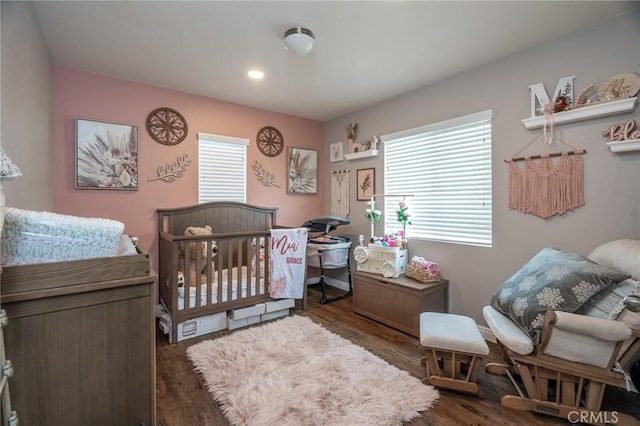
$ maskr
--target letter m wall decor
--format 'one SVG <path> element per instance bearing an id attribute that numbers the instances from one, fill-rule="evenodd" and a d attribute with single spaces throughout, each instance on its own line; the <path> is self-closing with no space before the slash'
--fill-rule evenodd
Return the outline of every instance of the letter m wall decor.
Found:
<path id="1" fill-rule="evenodd" d="M 544 115 L 543 108 L 546 104 L 553 103 L 558 96 L 565 96 L 568 104 L 571 109 L 573 107 L 574 93 L 574 86 L 573 82 L 576 76 L 568 76 L 560 79 L 555 89 L 552 100 L 549 97 L 543 84 L 541 83 L 537 83 L 529 86 L 531 97 L 531 118 L 538 116 Z"/>

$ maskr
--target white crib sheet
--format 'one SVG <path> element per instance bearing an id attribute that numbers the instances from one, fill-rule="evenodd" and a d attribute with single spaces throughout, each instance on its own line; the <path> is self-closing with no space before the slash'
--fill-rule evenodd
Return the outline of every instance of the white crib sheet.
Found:
<path id="1" fill-rule="evenodd" d="M 238 287 L 241 286 L 241 298 L 247 297 L 247 271 L 246 266 L 241 266 L 241 281 L 238 286 L 238 267 L 232 268 L 232 289 L 231 300 L 238 300 Z M 222 295 L 221 302 L 228 302 L 228 270 L 222 270 Z M 217 291 L 217 280 L 218 274 L 213 275 L 213 282 L 211 294 L 211 304 L 218 304 Z M 192 308 L 196 307 L 196 286 L 189 286 L 189 298 L 188 307 Z M 207 283 L 202 283 L 200 290 L 200 306 L 208 305 L 207 298 Z M 178 309 L 183 311 L 184 307 L 185 287 L 183 286 L 178 288 Z M 256 296 L 256 282 L 261 279 L 252 274 L 251 279 L 251 291 L 250 296 Z M 259 286 L 259 294 L 264 294 L 264 282 L 258 282 Z"/>

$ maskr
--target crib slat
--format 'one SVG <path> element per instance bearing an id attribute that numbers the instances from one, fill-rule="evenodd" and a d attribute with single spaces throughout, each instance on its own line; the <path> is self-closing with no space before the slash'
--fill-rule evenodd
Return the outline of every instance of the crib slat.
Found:
<path id="1" fill-rule="evenodd" d="M 563 381 L 561 386 L 562 392 L 561 403 L 564 405 L 574 405 L 576 396 L 575 387 L 576 387 L 575 382 Z"/>

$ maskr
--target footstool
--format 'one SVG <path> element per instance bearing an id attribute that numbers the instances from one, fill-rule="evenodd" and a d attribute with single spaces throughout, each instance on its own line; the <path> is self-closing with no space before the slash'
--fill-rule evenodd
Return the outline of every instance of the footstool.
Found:
<path id="1" fill-rule="evenodd" d="M 425 312 L 420 314 L 420 342 L 426 349 L 426 355 L 421 361 L 426 367 L 427 376 L 433 386 L 476 395 L 480 392 L 476 381 L 479 368 L 485 356 L 489 354 L 489 348 L 480 333 L 474 320 L 468 317 L 459 315 L 442 313 Z"/>

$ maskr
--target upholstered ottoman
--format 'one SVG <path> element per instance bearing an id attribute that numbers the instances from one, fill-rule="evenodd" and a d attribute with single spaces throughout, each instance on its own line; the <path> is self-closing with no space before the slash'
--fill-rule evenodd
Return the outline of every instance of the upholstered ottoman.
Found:
<path id="1" fill-rule="evenodd" d="M 477 395 L 479 391 L 476 383 L 478 371 L 484 357 L 489 354 L 489 348 L 480 333 L 474 320 L 468 317 L 459 315 L 442 313 L 425 312 L 420 315 L 420 342 L 426 349 L 426 356 L 421 360 L 426 367 L 427 376 L 433 386 Z"/>

